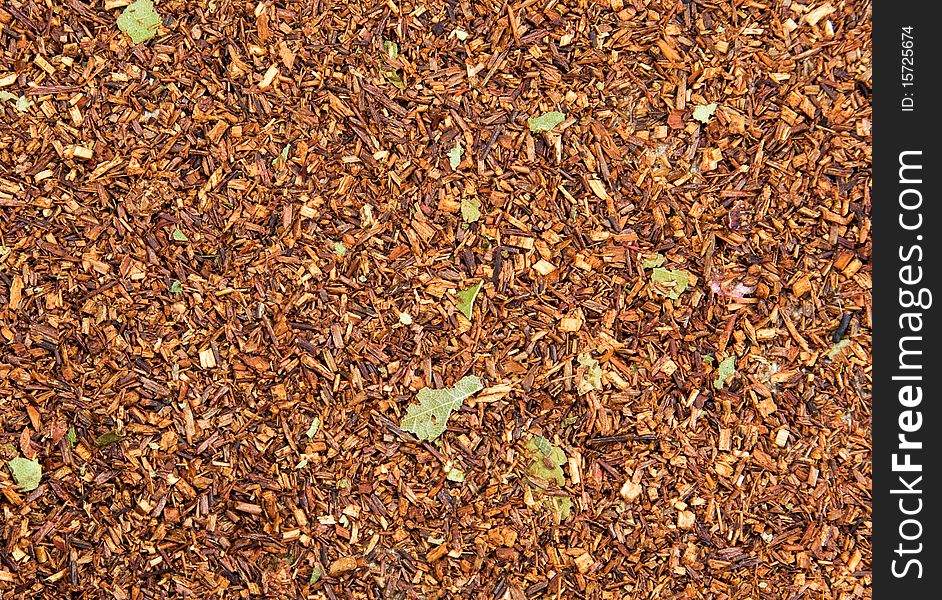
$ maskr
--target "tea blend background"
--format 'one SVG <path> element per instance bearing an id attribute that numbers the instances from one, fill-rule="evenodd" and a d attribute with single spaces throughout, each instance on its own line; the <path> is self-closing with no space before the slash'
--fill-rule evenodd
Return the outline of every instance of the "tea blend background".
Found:
<path id="1" fill-rule="evenodd" d="M 161 23 L 154 38 L 135 45 L 116 25 L 126 0 L 7 0 L 0 5 L 0 506 L 0 592 L 3 598 L 598 598 L 864 598 L 870 596 L 870 2 L 643 2 L 636 0 L 304 2 L 157 1 Z M 420 440 L 399 426 L 421 388 L 443 388 L 473 374 L 485 388 L 464 400 L 437 440 Z M 471 306 L 457 294 L 483 282 Z M 22 470 L 42 468 L 37 487 Z"/>

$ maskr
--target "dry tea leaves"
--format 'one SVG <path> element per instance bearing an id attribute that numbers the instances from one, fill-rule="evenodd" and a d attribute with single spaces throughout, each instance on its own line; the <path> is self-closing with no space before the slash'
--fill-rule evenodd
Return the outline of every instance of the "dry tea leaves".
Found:
<path id="1" fill-rule="evenodd" d="M 127 6 L 117 20 L 117 25 L 120 30 L 129 35 L 133 43 L 138 44 L 153 38 L 162 20 L 155 10 L 152 0 L 138 0 Z"/>
<path id="2" fill-rule="evenodd" d="M 445 431 L 448 420 L 452 413 L 460 408 L 465 399 L 484 388 L 480 378 L 472 375 L 464 377 L 453 386 L 449 388 L 436 389 L 424 388 L 418 392 L 417 398 L 420 404 L 408 406 L 407 412 L 400 425 L 403 430 L 413 433 L 421 440 L 434 440 Z"/>
<path id="3" fill-rule="evenodd" d="M 39 462 L 21 457 L 15 457 L 7 463 L 10 469 L 14 479 L 19 486 L 20 491 L 28 492 L 36 489 L 40 482 L 42 474 L 42 468 Z"/>

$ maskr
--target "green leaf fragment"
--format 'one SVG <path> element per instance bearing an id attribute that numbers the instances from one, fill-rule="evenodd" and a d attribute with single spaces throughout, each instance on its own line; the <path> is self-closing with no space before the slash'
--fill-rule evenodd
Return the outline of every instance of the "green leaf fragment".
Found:
<path id="1" fill-rule="evenodd" d="M 577 387 L 579 393 L 583 395 L 594 390 L 598 390 L 602 388 L 602 378 L 603 372 L 598 362 L 587 353 L 578 354 L 577 360 L 580 365 L 585 368 L 582 378 Z"/>
<path id="2" fill-rule="evenodd" d="M 554 510 L 559 516 L 560 520 L 565 520 L 571 515 L 572 501 L 569 496 L 564 495 L 562 496 L 551 496 L 546 499 L 546 503 L 550 509 Z"/>
<path id="3" fill-rule="evenodd" d="M 453 386 L 449 388 L 436 389 L 424 388 L 418 392 L 417 397 L 419 404 L 409 406 L 400 426 L 404 430 L 412 433 L 422 440 L 433 440 L 442 434 L 452 413 L 461 407 L 465 399 L 483 389 L 483 384 L 477 376 L 470 375 L 464 377 Z"/>
<path id="4" fill-rule="evenodd" d="M 656 254 L 649 254 L 643 255 L 642 263 L 642 267 L 646 269 L 651 269 L 662 266 L 665 261 L 665 257 L 658 253 Z"/>
<path id="5" fill-rule="evenodd" d="M 651 276 L 655 291 L 672 299 L 678 299 L 683 291 L 685 291 L 688 285 L 688 278 L 686 272 L 666 269 L 658 267 L 653 269 Z"/>
<path id="6" fill-rule="evenodd" d="M 726 383 L 736 372 L 736 356 L 729 356 L 720 363 L 717 372 L 717 376 L 714 382 L 714 387 L 717 389 L 722 389 Z"/>
<path id="7" fill-rule="evenodd" d="M 172 233 L 172 239 L 175 241 L 179 241 L 184 242 L 189 241 L 187 235 L 177 228 Z"/>
<path id="8" fill-rule="evenodd" d="M 479 291 L 483 284 L 483 280 L 474 285 L 462 291 L 458 292 L 456 305 L 459 311 L 463 314 L 470 320 L 472 317 L 472 311 L 474 302 Z"/>
<path id="9" fill-rule="evenodd" d="M 406 86 L 398 70 L 394 69 L 381 69 L 381 73 L 388 83 L 401 90 L 404 90 Z"/>
<path id="10" fill-rule="evenodd" d="M 833 361 L 842 351 L 842 350 L 852 342 L 848 339 L 843 339 L 833 345 L 826 355 L 828 359 Z"/>
<path id="11" fill-rule="evenodd" d="M 18 99 L 16 95 L 4 90 L 0 90 L 0 101 L 8 101 L 12 100 L 15 101 Z"/>
<path id="12" fill-rule="evenodd" d="M 309 581 L 310 584 L 315 584 L 321 578 L 322 574 L 322 570 L 319 565 L 313 568 L 312 574 Z"/>
<path id="13" fill-rule="evenodd" d="M 138 44 L 153 38 L 157 34 L 157 29 L 161 22 L 160 16 L 156 13 L 152 0 L 139 0 L 127 6 L 117 20 L 117 25 L 119 29 L 130 36 L 133 43 Z"/>
<path id="14" fill-rule="evenodd" d="M 347 252 L 347 248 L 342 241 L 338 241 L 333 244 L 332 250 L 334 254 L 340 257 L 345 256 Z"/>
<path id="15" fill-rule="evenodd" d="M 399 48 L 397 43 L 391 40 L 387 40 L 383 42 L 383 49 L 390 58 L 394 59 L 398 56 L 399 52 Z"/>
<path id="16" fill-rule="evenodd" d="M 306 430 L 306 435 L 309 439 L 313 439 L 319 429 L 321 424 L 321 420 L 319 418 L 315 417 L 312 421 L 307 431 Z"/>
<path id="17" fill-rule="evenodd" d="M 98 437 L 95 441 L 95 446 L 101 447 L 113 444 L 119 442 L 124 436 L 116 430 L 112 430 Z"/>
<path id="18" fill-rule="evenodd" d="M 445 477 L 450 481 L 458 483 L 461 483 L 465 481 L 465 471 L 455 468 L 451 468 Z"/>
<path id="19" fill-rule="evenodd" d="M 459 140 L 456 140 L 455 145 L 447 154 L 451 168 L 456 171 L 460 163 L 464 152 Z"/>
<path id="20" fill-rule="evenodd" d="M 461 205 L 461 212 L 463 220 L 468 223 L 472 223 L 478 221 L 481 216 L 481 201 L 475 196 L 467 196 L 462 198 Z"/>
<path id="21" fill-rule="evenodd" d="M 527 440 L 525 447 L 534 459 L 527 472 L 536 479 L 547 482 L 554 482 L 561 487 L 565 485 L 565 475 L 561 467 L 567 463 L 567 457 L 562 449 L 553 445 L 549 440 L 540 436 L 534 436 Z"/>
<path id="22" fill-rule="evenodd" d="M 283 149 L 279 155 L 271 162 L 275 166 L 283 167 L 287 163 L 289 156 L 290 152 L 291 144 L 287 144 Z"/>
<path id="23" fill-rule="evenodd" d="M 696 105 L 693 111 L 693 118 L 705 124 L 708 123 L 717 108 L 717 104 L 715 103 L 704 105 Z"/>
<path id="24" fill-rule="evenodd" d="M 21 457 L 15 457 L 7 463 L 14 479 L 19 486 L 20 491 L 27 492 L 34 490 L 39 486 L 42 474 L 42 467 L 38 461 L 28 459 Z"/>
<path id="25" fill-rule="evenodd" d="M 68 443 L 70 448 L 74 448 L 76 444 L 77 440 L 77 435 L 74 427 L 70 427 L 67 432 L 66 437 Z"/>
<path id="26" fill-rule="evenodd" d="M 538 117 L 530 117 L 528 120 L 528 125 L 532 133 L 546 132 L 551 130 L 563 122 L 566 118 L 564 114 L 558 111 L 550 111 Z"/>
<path id="27" fill-rule="evenodd" d="M 413 318 L 408 313 L 402 312 L 398 316 L 399 322 L 403 325 L 408 326 L 413 324 Z"/>
<path id="28" fill-rule="evenodd" d="M 18 112 L 27 112 L 30 106 L 35 104 L 24 95 L 23 95 L 16 99 L 15 107 Z"/>
<path id="29" fill-rule="evenodd" d="M 566 481 L 564 472 L 562 468 L 568 460 L 564 451 L 543 437 L 534 435 L 526 441 L 525 448 L 533 459 L 533 463 L 529 466 L 527 473 L 536 480 L 537 485 L 533 490 L 535 497 L 543 496 L 551 483 L 555 483 L 558 487 L 563 487 Z M 570 497 L 565 495 L 545 495 L 544 502 L 547 507 L 559 515 L 560 520 L 564 520 L 571 515 L 572 501 Z"/>
<path id="30" fill-rule="evenodd" d="M 174 280 L 171 284 L 169 289 L 171 293 L 178 294 L 183 293 L 183 288 L 182 284 L 179 280 Z"/>

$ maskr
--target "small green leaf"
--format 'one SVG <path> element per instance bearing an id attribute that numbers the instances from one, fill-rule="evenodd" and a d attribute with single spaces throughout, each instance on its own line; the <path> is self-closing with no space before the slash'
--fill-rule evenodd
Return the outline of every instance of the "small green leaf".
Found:
<path id="1" fill-rule="evenodd" d="M 189 240 L 186 234 L 182 232 L 178 227 L 172 233 L 172 240 L 177 241 L 185 242 Z"/>
<path id="2" fill-rule="evenodd" d="M 459 311 L 463 314 L 470 320 L 472 317 L 472 311 L 474 302 L 479 291 L 483 284 L 483 279 L 475 285 L 457 293 L 458 299 L 456 305 Z"/>
<path id="3" fill-rule="evenodd" d="M 25 95 L 21 95 L 16 99 L 15 107 L 18 112 L 27 112 L 30 106 L 34 105 L 34 102 L 28 99 Z"/>
<path id="4" fill-rule="evenodd" d="M 306 430 L 306 435 L 309 439 L 313 439 L 319 429 L 321 424 L 321 420 L 315 416 L 312 421 L 307 431 Z"/>
<path id="5" fill-rule="evenodd" d="M 832 361 L 840 354 L 843 349 L 852 342 L 848 339 L 843 339 L 836 343 L 832 347 L 826 354 L 827 358 Z"/>
<path id="6" fill-rule="evenodd" d="M 458 483 L 463 483 L 465 480 L 465 471 L 455 468 L 449 470 L 446 476 L 446 478 L 450 481 Z"/>
<path id="7" fill-rule="evenodd" d="M 547 505 L 558 514 L 561 521 L 566 519 L 571 515 L 572 502 L 571 497 L 564 495 L 560 496 L 551 496 L 546 499 Z"/>
<path id="8" fill-rule="evenodd" d="M 17 101 L 18 97 L 10 92 L 4 90 L 0 90 L 0 101 Z"/>
<path id="9" fill-rule="evenodd" d="M 646 269 L 651 269 L 662 266 L 665 261 L 665 257 L 658 253 L 656 254 L 648 254 L 643 256 L 642 263 L 642 267 Z"/>
<path id="10" fill-rule="evenodd" d="M 536 481 L 536 486 L 531 488 L 535 497 L 545 496 L 543 501 L 547 507 L 559 515 L 560 520 L 564 520 L 571 515 L 572 500 L 567 495 L 546 495 L 546 490 L 552 482 L 562 488 L 566 482 L 565 474 L 562 468 L 568 461 L 565 452 L 544 437 L 534 435 L 526 441 L 525 448 L 533 461 L 526 472 Z"/>
<path id="11" fill-rule="evenodd" d="M 736 372 L 736 356 L 729 356 L 720 363 L 717 372 L 717 376 L 714 382 L 714 387 L 717 389 L 722 389 L 726 383 Z"/>
<path id="12" fill-rule="evenodd" d="M 287 144 L 283 149 L 279 155 L 272 161 L 273 166 L 284 167 L 288 160 L 290 152 L 291 144 Z"/>
<path id="13" fill-rule="evenodd" d="M 178 294 L 183 293 L 183 288 L 182 284 L 179 280 L 174 280 L 171 284 L 169 289 L 171 293 Z"/>
<path id="14" fill-rule="evenodd" d="M 550 111 L 538 117 L 532 117 L 528 119 L 528 124 L 529 128 L 532 133 L 546 132 L 551 130 L 564 121 L 566 117 L 563 113 L 556 111 Z"/>
<path id="15" fill-rule="evenodd" d="M 319 581 L 322 575 L 322 570 L 319 565 L 313 568 L 312 574 L 309 581 L 310 584 L 314 584 Z"/>
<path id="16" fill-rule="evenodd" d="M 696 105 L 693 111 L 693 118 L 705 124 L 707 124 L 717 108 L 717 103 L 712 103 L 707 105 Z"/>
<path id="17" fill-rule="evenodd" d="M 39 486 L 42 474 L 42 467 L 38 461 L 28 459 L 21 457 L 15 457 L 7 463 L 12 473 L 14 479 L 19 486 L 20 491 L 27 492 L 34 490 Z"/>
<path id="18" fill-rule="evenodd" d="M 417 397 L 419 404 L 409 406 L 400 426 L 404 430 L 412 433 L 422 440 L 433 440 L 439 436 L 445 431 L 447 422 L 453 412 L 461 407 L 465 399 L 483 389 L 483 384 L 478 377 L 472 375 L 461 378 L 453 387 L 438 389 L 424 388 L 418 392 Z"/>
<path id="19" fill-rule="evenodd" d="M 342 241 L 338 241 L 333 244 L 332 250 L 334 254 L 340 257 L 345 256 L 347 252 L 347 248 Z"/>
<path id="20" fill-rule="evenodd" d="M 455 146 L 448 153 L 449 163 L 452 169 L 456 171 L 460 163 L 464 152 L 459 140 L 456 139 Z"/>
<path id="21" fill-rule="evenodd" d="M 565 475 L 561 467 L 567 463 L 567 457 L 562 449 L 553 445 L 549 440 L 540 436 L 531 436 L 524 445 L 534 460 L 528 469 L 527 473 L 541 481 L 554 482 L 561 487 L 565 485 Z"/>
<path id="22" fill-rule="evenodd" d="M 587 353 L 578 354 L 577 360 L 580 365 L 585 368 L 582 378 L 577 387 L 579 393 L 583 395 L 591 391 L 602 389 L 602 378 L 603 372 L 598 362 Z"/>
<path id="23" fill-rule="evenodd" d="M 383 47 L 384 51 L 391 59 L 395 59 L 399 53 L 399 48 L 397 43 L 391 40 L 387 40 L 383 42 Z"/>
<path id="24" fill-rule="evenodd" d="M 119 442 L 124 436 L 116 430 L 112 430 L 98 437 L 95 441 L 95 446 L 101 447 L 113 444 Z"/>
<path id="25" fill-rule="evenodd" d="M 337 483 L 337 488 L 340 489 L 345 489 L 349 487 L 349 480 L 346 478 L 341 478 Z"/>
<path id="26" fill-rule="evenodd" d="M 68 444 L 69 444 L 70 448 L 74 448 L 76 444 L 77 439 L 77 435 L 74 427 L 70 427 L 67 432 L 66 436 Z"/>
<path id="27" fill-rule="evenodd" d="M 402 312 L 398 316 L 399 322 L 403 325 L 408 326 L 413 323 L 413 318 L 408 313 Z"/>
<path id="28" fill-rule="evenodd" d="M 161 19 L 155 10 L 152 0 L 139 0 L 127 6 L 117 20 L 117 25 L 119 29 L 130 36 L 133 43 L 138 44 L 153 38 L 157 32 L 157 28 L 161 23 Z"/>
<path id="29" fill-rule="evenodd" d="M 401 90 L 404 90 L 406 86 L 398 70 L 394 69 L 381 69 L 381 73 L 388 83 Z"/>
<path id="30" fill-rule="evenodd" d="M 461 212 L 463 220 L 468 223 L 472 223 L 478 221 L 481 216 L 480 207 L 481 209 L 481 201 L 475 196 L 466 196 L 462 198 L 461 205 Z"/>
<path id="31" fill-rule="evenodd" d="M 683 291 L 686 290 L 688 283 L 688 278 L 686 273 L 682 271 L 675 271 L 658 267 L 653 269 L 651 276 L 655 291 L 672 299 L 678 299 Z"/>

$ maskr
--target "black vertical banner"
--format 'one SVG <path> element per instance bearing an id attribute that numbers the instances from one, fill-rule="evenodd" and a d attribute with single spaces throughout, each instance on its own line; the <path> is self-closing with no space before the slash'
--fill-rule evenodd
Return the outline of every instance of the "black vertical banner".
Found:
<path id="1" fill-rule="evenodd" d="M 873 6 L 873 170 L 872 225 L 874 286 L 873 291 L 873 487 L 873 598 L 938 598 L 940 572 L 939 501 L 936 494 L 941 472 L 939 449 L 942 423 L 936 386 L 942 377 L 936 309 L 939 275 L 942 218 L 935 206 L 940 198 L 937 183 L 942 174 L 938 151 L 940 108 L 935 91 L 942 53 L 941 33 L 933 17 L 938 7 L 931 2 L 890 2 L 883 0 Z"/>

